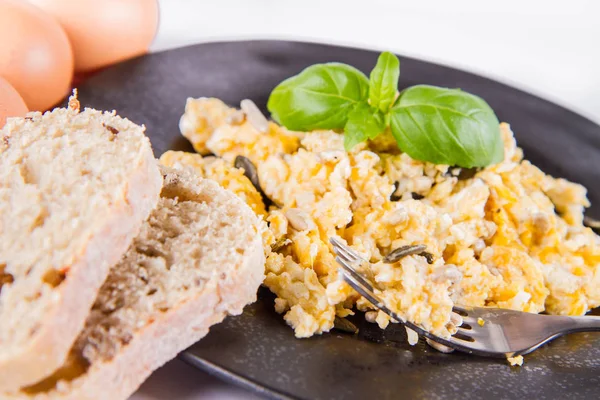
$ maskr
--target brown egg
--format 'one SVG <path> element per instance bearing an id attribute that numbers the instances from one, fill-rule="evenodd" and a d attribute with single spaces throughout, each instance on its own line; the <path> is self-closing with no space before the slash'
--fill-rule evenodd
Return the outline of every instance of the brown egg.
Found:
<path id="1" fill-rule="evenodd" d="M 22 117 L 29 111 L 24 101 L 16 90 L 4 79 L 0 77 L 0 128 L 3 127 L 8 117 Z"/>
<path id="2" fill-rule="evenodd" d="M 156 0 L 31 0 L 29 1 L 55 16 L 67 33 L 72 44 L 75 60 L 75 68 L 76 72 L 92 70 L 142 54 L 146 53 L 157 31 L 159 8 Z"/>
<path id="3" fill-rule="evenodd" d="M 73 58 L 71 48 L 67 36 L 57 21 L 51 16 L 25 1 L 5 0 L 0 0 L 0 76 L 4 78 L 18 91 L 30 110 L 44 111 L 56 104 L 68 93 L 73 72 Z"/>

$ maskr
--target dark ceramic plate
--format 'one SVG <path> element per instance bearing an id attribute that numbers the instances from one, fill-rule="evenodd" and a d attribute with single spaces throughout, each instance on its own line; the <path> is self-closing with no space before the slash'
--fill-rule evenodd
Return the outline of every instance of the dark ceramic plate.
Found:
<path id="1" fill-rule="evenodd" d="M 259 302 L 247 308 L 243 315 L 232 318 L 213 328 L 208 336 L 181 355 L 185 360 L 209 372 L 274 398 L 339 399 L 420 398 L 426 399 L 483 398 L 600 398 L 600 334 L 582 333 L 560 338 L 527 357 L 523 368 L 512 368 L 503 360 L 479 358 L 458 354 L 441 354 L 422 344 L 410 348 L 402 327 L 392 326 L 384 331 L 356 319 L 361 332 L 356 336 L 335 332 L 304 340 L 295 339 L 292 331 L 273 310 L 273 296 L 261 289 Z M 279 82 L 311 64 L 330 61 L 346 62 L 368 73 L 377 59 L 377 52 L 324 45 L 278 41 L 243 42 L 203 44 L 146 56 L 110 68 L 93 77 L 80 87 L 80 99 L 83 105 L 116 111 L 136 122 L 145 124 L 157 155 L 169 149 L 192 149 L 179 135 L 178 122 L 187 97 L 214 96 L 236 106 L 243 98 L 251 98 L 263 108 L 271 89 Z M 484 97 L 495 110 L 501 120 L 510 122 L 527 157 L 546 172 L 582 183 L 590 189 L 589 196 L 594 206 L 590 211 L 591 216 L 600 217 L 600 127 L 571 111 L 500 83 L 465 72 L 401 56 L 401 87 L 421 83 L 461 88 Z"/>

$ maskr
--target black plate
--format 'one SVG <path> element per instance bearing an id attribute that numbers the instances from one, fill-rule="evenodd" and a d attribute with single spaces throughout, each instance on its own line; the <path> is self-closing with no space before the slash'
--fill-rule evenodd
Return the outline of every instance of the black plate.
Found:
<path id="1" fill-rule="evenodd" d="M 292 331 L 273 310 L 273 297 L 263 288 L 258 302 L 246 309 L 242 316 L 231 318 L 213 328 L 207 337 L 181 355 L 184 359 L 201 368 L 229 380 L 249 387 L 270 397 L 294 397 L 312 399 L 414 398 L 437 399 L 472 398 L 600 398 L 600 334 L 583 333 L 561 338 L 528 356 L 522 368 L 511 368 L 506 361 L 473 357 L 460 354 L 441 354 L 422 344 L 410 348 L 402 327 L 392 326 L 384 331 L 357 319 L 361 332 L 356 336 L 336 332 L 303 340 L 295 339 Z M 243 98 L 251 98 L 264 109 L 270 90 L 283 79 L 314 63 L 332 61 L 346 62 L 368 73 L 376 62 L 377 52 L 325 45 L 278 41 L 243 42 L 203 44 L 145 56 L 110 68 L 92 78 L 79 88 L 82 105 L 116 111 L 136 122 L 145 124 L 157 155 L 169 149 L 192 149 L 179 135 L 178 122 L 187 97 L 214 96 L 236 106 Z M 595 206 L 590 211 L 591 216 L 600 217 L 600 127 L 573 112 L 526 93 L 491 80 L 458 70 L 401 56 L 401 87 L 421 83 L 460 88 L 484 97 L 495 110 L 501 120 L 510 122 L 528 159 L 548 173 L 582 183 L 588 187 L 590 199 Z"/>

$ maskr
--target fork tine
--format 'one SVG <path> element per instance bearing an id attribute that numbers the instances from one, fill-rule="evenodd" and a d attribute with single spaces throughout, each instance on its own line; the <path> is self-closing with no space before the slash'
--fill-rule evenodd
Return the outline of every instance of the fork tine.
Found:
<path id="1" fill-rule="evenodd" d="M 359 260 L 355 255 L 348 251 L 348 249 L 340 242 L 336 239 L 331 237 L 330 242 L 331 243 L 332 243 L 334 253 L 339 256 L 342 255 L 347 259 L 354 262 Z"/>
<path id="2" fill-rule="evenodd" d="M 498 323 L 493 323 L 494 319 L 490 317 L 491 322 L 483 327 L 478 324 L 478 316 L 487 319 L 487 314 L 483 313 L 481 308 L 470 309 L 457 306 L 452 307 L 454 321 L 452 321 L 456 326 L 456 333 L 449 337 L 440 337 L 405 319 L 388 308 L 375 291 L 374 285 L 360 272 L 354 269 L 369 262 L 351 248 L 344 244 L 338 239 L 332 237 L 330 239 L 337 261 L 341 267 L 340 273 L 345 281 L 377 309 L 387 314 L 394 320 L 415 331 L 420 335 L 440 344 L 471 354 L 486 356 L 504 357 L 511 354 L 516 354 L 515 350 L 507 340 L 502 325 Z M 517 353 L 524 354 L 538 347 L 537 346 L 525 351 L 517 349 Z"/>
<path id="3" fill-rule="evenodd" d="M 477 325 L 477 319 L 473 317 L 465 316 L 462 317 L 463 322 L 463 326 L 465 324 L 471 325 L 469 326 Z"/>
<path id="4" fill-rule="evenodd" d="M 370 280 L 374 278 L 365 278 L 362 274 L 357 271 L 353 265 L 357 262 L 362 264 L 363 263 L 369 263 L 352 249 L 342 243 L 337 238 L 331 237 L 330 241 L 334 247 L 334 251 L 337 255 L 336 259 L 349 273 L 353 275 L 355 279 L 359 281 L 370 290 L 373 291 L 377 287 L 376 283 Z M 341 263 L 340 259 L 346 262 L 345 263 Z"/>
<path id="5" fill-rule="evenodd" d="M 341 250 L 336 253 L 337 257 L 339 257 L 343 259 L 349 263 L 353 264 L 358 262 L 360 263 L 361 261 L 353 258 L 345 252 L 342 250 Z"/>
<path id="6" fill-rule="evenodd" d="M 341 243 L 338 239 L 331 237 L 330 240 L 334 248 L 334 251 L 337 255 L 336 260 L 348 273 L 352 275 L 354 279 L 358 281 L 369 290 L 372 291 L 374 290 L 374 285 L 365 278 L 359 273 L 356 270 L 351 264 L 358 262 L 368 262 L 358 255 L 350 248 Z"/>
<path id="7" fill-rule="evenodd" d="M 482 335 L 480 330 L 472 329 L 467 329 L 462 327 L 458 327 L 457 330 L 457 332 L 462 334 L 466 336 L 473 337 L 484 336 L 486 335 Z"/>
<path id="8" fill-rule="evenodd" d="M 344 275 L 350 275 L 354 280 L 358 281 L 361 285 L 366 287 L 369 291 L 374 292 L 374 286 L 360 274 L 350 265 L 348 260 L 339 255 L 336 258 L 336 260 L 343 268 Z"/>
<path id="9" fill-rule="evenodd" d="M 370 285 L 366 286 L 361 283 L 360 275 L 355 272 L 354 274 L 350 272 L 350 269 L 342 269 L 344 280 L 372 304 L 379 309 L 389 315 L 394 319 L 399 322 L 403 323 L 406 321 L 394 312 L 387 308 L 381 299 L 370 289 Z M 342 264 L 345 262 L 342 262 L 338 261 Z"/>
<path id="10" fill-rule="evenodd" d="M 375 306 L 382 304 L 377 297 L 374 297 L 372 291 L 369 290 L 368 287 L 364 287 L 358 280 L 356 280 L 354 276 L 344 273 L 343 276 L 344 280 L 360 294 L 364 297 Z"/>
<path id="11" fill-rule="evenodd" d="M 456 313 L 461 316 L 463 323 L 467 324 L 472 325 L 477 323 L 477 318 L 472 315 L 472 311 L 471 314 L 468 309 L 457 306 L 453 306 L 452 311 Z"/>
<path id="12" fill-rule="evenodd" d="M 459 350 L 465 351 L 464 348 L 467 348 L 467 350 L 475 350 L 485 351 L 485 347 L 481 345 L 479 341 L 472 341 L 461 339 L 458 335 L 453 335 L 445 340 L 458 347 Z"/>
<path id="13" fill-rule="evenodd" d="M 466 316 L 469 314 L 467 310 L 467 309 L 454 305 L 452 308 L 452 310 L 462 316 Z"/>
<path id="14" fill-rule="evenodd" d="M 358 273 L 349 265 L 347 260 L 341 257 L 336 257 L 336 261 L 342 266 L 341 272 L 344 280 L 362 296 L 378 309 L 387 314 L 396 321 L 403 324 L 409 328 L 415 331 L 419 334 L 437 342 L 453 348 L 468 352 L 472 349 L 478 350 L 486 350 L 480 346 L 473 346 L 473 342 L 452 337 L 449 339 L 444 339 L 432 334 L 418 326 L 406 320 L 387 307 L 384 303 L 373 291 L 371 286 L 365 283 L 361 275 Z"/>

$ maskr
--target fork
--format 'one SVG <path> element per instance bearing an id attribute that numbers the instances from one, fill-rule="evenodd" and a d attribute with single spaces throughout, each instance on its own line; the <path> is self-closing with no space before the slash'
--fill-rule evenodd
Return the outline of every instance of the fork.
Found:
<path id="1" fill-rule="evenodd" d="M 373 305 L 393 319 L 434 342 L 468 354 L 492 357 L 512 357 L 530 353 L 544 344 L 556 338 L 569 333 L 600 331 L 600 317 L 590 316 L 580 317 L 545 315 L 529 313 L 505 309 L 477 307 L 471 308 L 453 306 L 453 319 L 459 321 L 456 333 L 448 338 L 442 338 L 427 331 L 402 317 L 388 308 L 377 294 L 371 282 L 355 270 L 358 265 L 371 264 L 354 250 L 334 237 L 330 237 L 330 242 L 336 255 L 336 260 L 342 267 L 341 271 L 344 280 Z"/>

